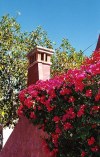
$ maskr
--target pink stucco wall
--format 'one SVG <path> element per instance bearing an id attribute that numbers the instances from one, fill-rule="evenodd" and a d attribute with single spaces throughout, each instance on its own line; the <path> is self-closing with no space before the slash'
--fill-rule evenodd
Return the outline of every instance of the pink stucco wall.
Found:
<path id="1" fill-rule="evenodd" d="M 4 147 L 0 154 L 0 157 L 51 157 L 51 155 L 46 152 L 43 146 L 43 144 L 42 137 L 45 136 L 44 132 L 43 132 L 37 128 L 38 127 L 32 125 L 26 117 L 22 117 L 19 121 L 11 135 Z"/>

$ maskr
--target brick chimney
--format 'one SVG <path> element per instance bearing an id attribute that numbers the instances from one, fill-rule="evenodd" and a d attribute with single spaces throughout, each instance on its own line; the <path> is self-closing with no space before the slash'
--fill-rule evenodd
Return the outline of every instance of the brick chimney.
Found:
<path id="1" fill-rule="evenodd" d="M 50 62 L 51 58 L 51 57 L 54 52 L 54 50 L 38 46 L 37 46 L 30 52 L 29 52 L 27 56 L 29 61 L 28 74 L 28 86 L 32 84 L 36 83 L 36 81 L 41 80 L 46 80 L 50 78 L 50 72 L 51 60 Z"/>

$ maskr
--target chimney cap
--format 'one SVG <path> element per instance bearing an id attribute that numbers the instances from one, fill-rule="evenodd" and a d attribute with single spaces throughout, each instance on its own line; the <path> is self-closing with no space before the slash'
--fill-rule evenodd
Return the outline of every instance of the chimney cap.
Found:
<path id="1" fill-rule="evenodd" d="M 37 52 L 44 53 L 51 55 L 55 52 L 53 49 L 51 49 L 44 47 L 40 46 L 36 46 L 35 48 L 30 51 L 27 55 L 27 57 L 29 57 L 33 55 L 33 54 Z"/>

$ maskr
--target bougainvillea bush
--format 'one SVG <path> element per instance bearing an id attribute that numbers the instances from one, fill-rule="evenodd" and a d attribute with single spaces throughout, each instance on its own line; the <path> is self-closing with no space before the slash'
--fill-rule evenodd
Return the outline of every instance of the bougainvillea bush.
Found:
<path id="1" fill-rule="evenodd" d="M 56 157 L 99 157 L 99 146 L 100 142 L 99 135 L 99 129 L 100 123 L 99 125 L 100 97 L 100 51 L 95 51 L 91 58 L 87 58 L 83 65 L 82 65 L 80 69 L 69 70 L 64 74 L 51 79 L 46 81 L 39 81 L 34 85 L 32 85 L 25 89 L 21 91 L 19 97 L 21 104 L 18 110 L 19 116 L 24 115 L 35 125 L 38 125 L 40 130 L 41 129 L 48 134 L 48 138 L 44 139 L 44 144 L 45 150 L 50 152 L 51 156 Z"/>

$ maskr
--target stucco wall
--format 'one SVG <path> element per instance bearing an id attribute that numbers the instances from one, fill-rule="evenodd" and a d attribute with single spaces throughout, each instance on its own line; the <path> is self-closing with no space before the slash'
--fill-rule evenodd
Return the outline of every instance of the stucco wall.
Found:
<path id="1" fill-rule="evenodd" d="M 50 157 L 50 154 L 47 154 L 44 150 L 42 143 L 43 143 L 42 140 L 41 136 L 42 137 L 45 135 L 42 131 L 37 129 L 37 127 L 32 125 L 26 117 L 22 117 L 19 121 L 11 135 L 10 134 L 9 140 L 8 140 L 0 154 L 0 157 Z"/>

